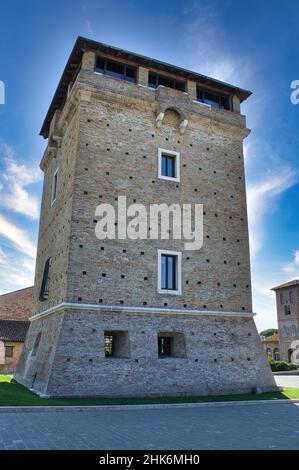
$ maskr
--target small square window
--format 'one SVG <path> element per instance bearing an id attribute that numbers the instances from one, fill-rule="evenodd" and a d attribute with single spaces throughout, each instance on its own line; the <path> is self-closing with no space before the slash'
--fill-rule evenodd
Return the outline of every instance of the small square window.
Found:
<path id="1" fill-rule="evenodd" d="M 180 153 L 178 152 L 167 150 L 162 149 L 158 149 L 158 176 L 159 178 L 171 181 L 176 181 L 176 182 L 180 181 Z"/>
<path id="2" fill-rule="evenodd" d="M 104 343 L 105 357 L 128 358 L 130 357 L 130 353 L 129 336 L 128 331 L 104 331 Z"/>
<path id="3" fill-rule="evenodd" d="M 174 294 L 181 295 L 181 253 L 167 250 L 158 250 L 158 293 Z"/>
<path id="4" fill-rule="evenodd" d="M 184 334 L 179 332 L 158 332 L 158 357 L 160 358 L 167 357 L 186 358 L 186 350 L 185 343 Z"/>

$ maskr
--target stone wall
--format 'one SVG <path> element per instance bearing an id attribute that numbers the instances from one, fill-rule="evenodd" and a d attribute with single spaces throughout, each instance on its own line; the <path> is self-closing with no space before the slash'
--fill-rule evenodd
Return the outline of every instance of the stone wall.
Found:
<path id="1" fill-rule="evenodd" d="M 37 371 L 34 387 L 38 392 L 53 396 L 135 396 L 220 394 L 225 393 L 250 392 L 259 385 L 264 390 L 273 390 L 273 378 L 269 368 L 265 369 L 265 359 L 260 341 L 254 322 L 251 318 L 230 318 L 225 316 L 160 314 L 153 314 L 117 312 L 101 310 L 97 312 L 87 309 L 81 312 L 77 310 L 69 310 L 34 321 L 32 325 L 38 324 L 46 336 L 42 339 L 39 354 L 31 360 L 33 369 Z M 159 332 L 175 332 L 184 334 L 186 357 L 159 358 L 157 337 Z M 105 357 L 104 348 L 104 334 L 106 330 L 127 331 L 129 336 L 130 357 L 126 358 Z M 49 342 L 56 345 L 49 383 L 45 382 L 43 370 L 50 360 L 47 356 Z M 26 385 L 31 385 L 27 382 L 19 380 Z M 51 328 L 51 338 L 48 333 Z"/>

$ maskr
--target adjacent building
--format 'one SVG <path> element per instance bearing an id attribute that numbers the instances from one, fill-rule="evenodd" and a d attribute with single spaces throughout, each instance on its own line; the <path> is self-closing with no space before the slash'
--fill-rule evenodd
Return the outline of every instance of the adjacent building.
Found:
<path id="1" fill-rule="evenodd" d="M 31 314 L 32 306 L 32 287 L 27 288 L 1 295 L 0 296 L 0 372 L 5 373 L 14 373 L 21 353 L 30 322 L 28 321 Z"/>
<path id="2" fill-rule="evenodd" d="M 41 164 L 44 175 L 44 182 L 31 323 L 15 379 L 39 394 L 51 396 L 131 396 L 191 395 L 249 392 L 257 387 L 272 391 L 275 386 L 253 318 L 252 306 L 243 150 L 243 141 L 249 132 L 239 106 L 251 93 L 243 89 L 176 66 L 84 38 L 78 38 L 63 73 L 40 132 L 48 142 Z M 97 206 L 104 203 L 117 207 L 120 196 L 126 196 L 128 206 L 156 204 L 203 204 L 203 247 L 199 250 L 186 250 L 184 240 L 173 238 L 173 228 L 169 228 L 169 239 L 128 238 L 124 232 L 113 239 L 98 239 L 94 233 L 99 221 Z M 116 231 L 120 223 L 118 216 L 113 224 Z"/>
<path id="3" fill-rule="evenodd" d="M 279 339 L 279 335 L 278 333 L 270 336 L 261 336 L 264 351 L 268 359 L 271 358 L 275 360 L 280 360 L 280 348 Z"/>
<path id="4" fill-rule="evenodd" d="M 273 288 L 272 290 L 275 291 L 276 297 L 277 315 L 279 334 L 280 351 L 281 351 L 280 356 L 282 360 L 299 364 L 299 280 L 296 279 Z"/>

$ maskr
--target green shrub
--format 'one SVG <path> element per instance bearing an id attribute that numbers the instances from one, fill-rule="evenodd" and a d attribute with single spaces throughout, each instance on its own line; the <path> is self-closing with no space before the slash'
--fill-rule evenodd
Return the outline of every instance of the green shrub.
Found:
<path id="1" fill-rule="evenodd" d="M 297 369 L 297 365 L 292 363 L 289 363 L 285 361 L 278 361 L 271 358 L 269 358 L 269 363 L 272 371 L 276 372 L 278 371 L 282 371 L 293 370 Z"/>
<path id="2" fill-rule="evenodd" d="M 269 328 L 269 329 L 264 330 L 260 332 L 260 336 L 263 336 L 268 337 L 278 333 L 278 329 L 273 328 Z"/>

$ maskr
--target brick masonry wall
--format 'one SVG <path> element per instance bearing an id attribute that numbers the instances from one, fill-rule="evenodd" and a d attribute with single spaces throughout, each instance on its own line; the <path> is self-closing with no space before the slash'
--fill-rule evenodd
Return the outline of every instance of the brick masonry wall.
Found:
<path id="1" fill-rule="evenodd" d="M 276 291 L 276 298 L 277 314 L 279 334 L 279 340 L 281 351 L 281 359 L 289 362 L 289 349 L 296 350 L 299 345 L 299 286 L 295 284 L 295 286 L 283 288 Z M 292 356 L 292 362 L 299 364 L 299 351 Z M 285 305 L 290 305 L 291 315 L 286 315 L 284 309 Z M 292 327 L 295 327 L 296 335 L 292 337 Z M 292 291 L 292 303 L 290 300 L 290 294 Z M 282 294 L 282 304 L 281 301 L 280 294 Z M 285 333 L 284 336 L 283 329 Z"/>
<path id="2" fill-rule="evenodd" d="M 1 295 L 0 296 L 0 320 L 28 320 L 31 315 L 32 307 L 32 293 L 33 287 L 27 288 Z"/>
<path id="3" fill-rule="evenodd" d="M 246 202 L 242 142 L 248 133 L 244 117 L 237 113 L 211 109 L 197 103 L 188 94 L 160 87 L 156 90 L 93 73 L 92 56 L 89 52 L 59 119 L 56 131 L 60 139 L 53 152 L 47 149 L 43 161 L 45 176 L 38 254 L 34 313 L 39 313 L 64 301 L 80 304 L 134 306 L 141 309 L 133 315 L 124 311 L 89 310 L 82 306 L 82 311 L 66 309 L 32 321 L 16 376 L 17 380 L 41 393 L 54 395 L 141 395 L 221 393 L 247 391 L 258 385 L 268 390 L 275 387 L 253 320 L 248 318 L 220 316 L 222 311 L 252 312 Z M 204 245 L 200 251 L 184 251 L 183 240 L 110 240 L 100 241 L 95 236 L 95 209 L 100 202 L 115 204 L 118 195 L 127 196 L 128 203 L 204 203 Z M 157 252 L 159 248 L 182 251 L 182 296 L 157 294 Z M 186 348 L 186 358 L 157 359 L 157 335 L 158 331 L 184 333 Z M 181 152 L 181 180 L 179 184 L 157 178 L 158 147 Z M 104 358 L 103 330 L 128 330 L 130 341 L 130 358 Z M 37 300 L 45 258 L 52 256 L 49 299 L 42 303 Z M 207 315 L 143 312 L 144 306 L 155 308 L 197 309 Z M 57 202 L 50 208 L 52 176 L 58 165 L 60 173 Z M 36 357 L 31 354 L 39 331 L 42 335 Z M 161 111 L 166 113 L 161 127 L 156 127 L 156 117 Z M 188 124 L 185 134 L 180 133 L 180 123 L 187 118 Z M 209 310 L 219 312 L 218 316 L 208 315 Z"/>
<path id="4" fill-rule="evenodd" d="M 70 244 L 70 262 L 68 298 L 73 301 L 98 302 L 101 298 L 103 303 L 111 304 L 123 302 L 127 305 L 142 305 L 163 306 L 166 301 L 169 306 L 251 311 L 251 297 L 246 204 L 241 132 L 238 140 L 229 135 L 229 128 L 222 134 L 213 122 L 201 122 L 197 115 L 190 115 L 190 121 L 186 135 L 178 133 L 179 120 L 169 113 L 160 129 L 155 128 L 155 108 L 143 109 L 131 103 L 122 103 L 122 95 L 112 98 L 104 93 L 108 81 L 118 86 L 119 80 L 97 76 L 99 88 L 101 81 L 106 85 L 100 95 L 93 94 L 90 101 L 81 102 L 80 117 L 80 131 L 74 195 L 72 234 Z M 147 205 L 151 203 L 204 203 L 204 247 L 199 251 L 185 252 L 183 258 L 183 295 L 179 297 L 157 294 L 157 249 L 162 248 L 183 251 L 183 241 L 173 240 L 100 241 L 95 238 L 95 208 L 100 202 L 115 204 L 118 195 L 127 196 L 128 205 L 135 202 Z M 181 180 L 179 184 L 162 180 L 157 177 L 158 147 L 181 152 Z M 186 98 L 184 94 L 175 91 L 175 104 L 179 108 L 179 96 Z M 119 92 L 133 85 L 121 82 Z M 141 89 L 154 95 L 155 91 Z"/>

